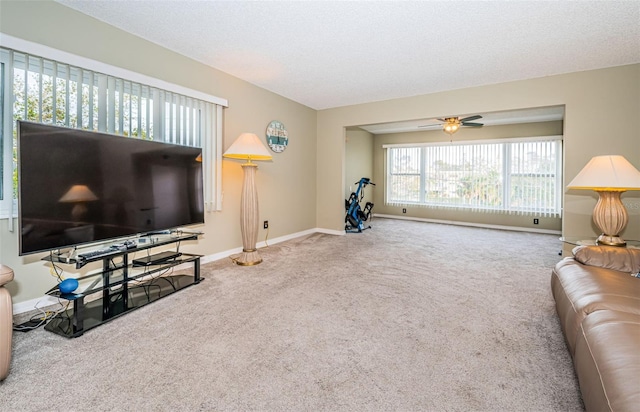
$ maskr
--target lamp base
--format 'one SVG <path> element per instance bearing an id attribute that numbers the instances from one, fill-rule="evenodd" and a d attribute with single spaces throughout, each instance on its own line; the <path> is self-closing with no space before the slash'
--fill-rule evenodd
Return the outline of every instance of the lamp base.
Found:
<path id="1" fill-rule="evenodd" d="M 613 236 L 602 234 L 597 238 L 596 243 L 598 245 L 612 246 L 619 247 L 625 247 L 626 243 L 623 239 L 618 236 Z"/>
<path id="2" fill-rule="evenodd" d="M 239 256 L 233 258 L 233 261 L 237 264 L 243 266 L 251 266 L 256 265 L 262 262 L 262 258 L 256 249 L 251 250 L 243 250 Z"/>
<path id="3" fill-rule="evenodd" d="M 604 190 L 596 190 L 599 196 L 598 202 L 597 202 L 593 212 L 593 221 L 603 233 L 598 238 L 596 243 L 599 245 L 622 247 L 626 246 L 626 242 L 617 235 L 623 231 L 628 221 L 628 214 L 624 205 L 621 200 L 621 195 L 622 191 Z"/>

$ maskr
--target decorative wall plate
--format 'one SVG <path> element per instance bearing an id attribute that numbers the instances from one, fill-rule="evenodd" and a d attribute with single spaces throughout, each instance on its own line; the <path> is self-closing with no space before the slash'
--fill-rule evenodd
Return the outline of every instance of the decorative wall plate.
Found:
<path id="1" fill-rule="evenodd" d="M 270 122 L 266 130 L 266 138 L 268 145 L 273 152 L 279 153 L 283 152 L 286 148 L 288 144 L 288 135 L 286 130 L 284 124 L 279 121 L 275 120 Z"/>

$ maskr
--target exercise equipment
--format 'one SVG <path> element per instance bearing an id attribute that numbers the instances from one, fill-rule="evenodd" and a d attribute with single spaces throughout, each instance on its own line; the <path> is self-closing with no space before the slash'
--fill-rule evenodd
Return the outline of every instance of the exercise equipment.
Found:
<path id="1" fill-rule="evenodd" d="M 352 192 L 349 198 L 345 200 L 345 207 L 347 211 L 345 218 L 345 231 L 348 233 L 359 233 L 366 229 L 372 228 L 370 225 L 365 227 L 364 221 L 365 222 L 370 219 L 372 209 L 374 205 L 372 202 L 366 202 L 363 210 L 360 205 L 364 197 L 364 189 L 368 184 L 375 186 L 368 178 L 363 177 L 357 182 L 354 183 L 359 185 L 358 186 L 355 192 Z"/>

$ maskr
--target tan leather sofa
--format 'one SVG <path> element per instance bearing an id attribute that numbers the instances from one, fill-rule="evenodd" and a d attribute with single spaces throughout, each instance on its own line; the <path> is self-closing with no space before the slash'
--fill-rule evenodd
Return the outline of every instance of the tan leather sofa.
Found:
<path id="1" fill-rule="evenodd" d="M 561 260 L 552 271 L 551 288 L 556 304 L 556 308 L 568 348 L 572 356 L 586 411 L 638 411 L 640 407 L 640 279 L 632 276 L 640 271 L 640 249 L 621 248 L 600 246 L 580 246 L 573 249 L 573 256 Z"/>
<path id="2" fill-rule="evenodd" d="M 7 266 L 0 264 L 0 381 L 5 379 L 8 375 L 11 361 L 13 322 L 12 300 L 8 291 L 4 287 L 5 284 L 13 280 L 14 276 L 13 270 Z"/>

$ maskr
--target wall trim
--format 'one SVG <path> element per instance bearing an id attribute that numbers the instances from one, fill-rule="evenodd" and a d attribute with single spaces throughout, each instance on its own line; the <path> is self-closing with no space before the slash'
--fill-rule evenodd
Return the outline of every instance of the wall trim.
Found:
<path id="1" fill-rule="evenodd" d="M 339 236 L 343 236 L 347 233 L 345 231 L 328 229 L 321 228 L 317 228 L 315 229 L 317 233 L 321 233 L 326 234 Z"/>
<path id="2" fill-rule="evenodd" d="M 49 307 L 53 305 L 59 305 L 59 300 L 52 296 L 48 295 L 44 295 L 44 296 L 19 303 L 13 304 L 13 314 L 16 315 L 32 311 L 36 311 L 39 309 L 43 309 Z"/>
<path id="3" fill-rule="evenodd" d="M 13 314 L 17 315 L 37 310 L 36 305 L 40 309 L 54 305 L 59 305 L 59 299 L 52 296 L 46 295 L 41 297 L 13 304 Z M 320 228 L 314 228 L 278 237 L 270 240 L 259 242 L 257 245 L 258 248 L 262 248 L 280 243 L 297 238 L 317 233 L 333 235 L 344 235 L 345 233 L 341 231 L 332 230 Z M 242 252 L 242 246 L 224 251 L 204 256 L 201 259 L 201 264 L 204 264 L 227 258 L 231 256 Z M 188 269 L 193 267 L 192 263 L 186 263 L 175 266 L 174 269 Z"/>
<path id="4" fill-rule="evenodd" d="M 512 226 L 496 225 L 476 223 L 456 221 L 433 219 L 414 217 L 399 216 L 383 214 L 374 214 L 373 216 L 375 217 L 391 219 L 406 220 L 418 221 L 432 223 L 445 224 L 463 226 L 485 228 L 501 230 L 528 232 L 535 233 L 548 234 L 561 235 L 561 231 L 546 229 L 539 229 L 522 227 Z"/>

